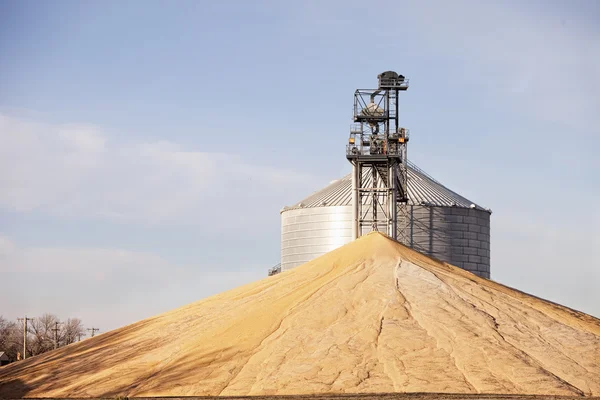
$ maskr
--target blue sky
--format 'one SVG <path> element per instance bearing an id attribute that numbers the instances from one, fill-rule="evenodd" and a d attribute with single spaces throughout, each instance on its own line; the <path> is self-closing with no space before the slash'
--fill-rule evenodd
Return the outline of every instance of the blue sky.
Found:
<path id="1" fill-rule="evenodd" d="M 117 1 L 0 2 L 0 269 L 4 288 L 0 293 L 0 314 L 9 318 L 53 312 L 63 317 L 76 316 L 105 331 L 262 277 L 279 259 L 279 210 L 350 171 L 344 156 L 354 89 L 374 87 L 378 73 L 392 68 L 410 78 L 411 86 L 402 99 L 402 124 L 412 130 L 408 157 L 441 182 L 470 199 L 492 209 L 492 279 L 600 317 L 600 215 L 596 204 L 600 189 L 599 169 L 600 83 L 600 4 L 594 1 L 500 2 L 453 1 L 388 2 L 329 1 L 115 2 Z"/>

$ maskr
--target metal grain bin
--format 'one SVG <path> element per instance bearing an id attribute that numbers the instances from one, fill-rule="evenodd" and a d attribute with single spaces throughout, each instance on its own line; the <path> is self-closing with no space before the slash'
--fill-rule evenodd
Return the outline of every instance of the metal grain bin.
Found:
<path id="1" fill-rule="evenodd" d="M 406 214 L 399 214 L 398 224 L 405 227 L 404 235 L 399 240 L 418 251 L 467 270 L 485 278 L 490 278 L 490 219 L 491 211 L 476 204 L 445 187 L 413 164 L 408 164 L 408 190 L 409 204 L 406 209 Z M 352 240 L 351 174 L 332 182 L 327 186 L 291 207 L 284 207 L 281 212 L 281 269 L 284 271 L 307 262 Z"/>

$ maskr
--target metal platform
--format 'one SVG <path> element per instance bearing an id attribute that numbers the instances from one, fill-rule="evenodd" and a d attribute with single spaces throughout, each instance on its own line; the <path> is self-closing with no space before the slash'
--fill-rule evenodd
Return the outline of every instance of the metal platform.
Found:
<path id="1" fill-rule="evenodd" d="M 363 162 L 365 164 L 384 163 L 394 159 L 397 163 L 401 158 L 401 154 L 347 154 L 346 157 L 349 160 L 355 160 Z"/>

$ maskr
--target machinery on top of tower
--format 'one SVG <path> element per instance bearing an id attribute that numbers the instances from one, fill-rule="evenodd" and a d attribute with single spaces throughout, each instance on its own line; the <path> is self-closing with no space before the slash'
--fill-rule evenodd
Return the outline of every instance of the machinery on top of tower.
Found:
<path id="1" fill-rule="evenodd" d="M 347 159 L 353 164 L 353 237 L 357 238 L 367 231 L 384 231 L 396 240 L 403 229 L 398 227 L 398 207 L 405 207 L 407 200 L 407 145 L 409 138 L 409 131 L 399 125 L 399 92 L 408 90 L 408 79 L 391 70 L 378 74 L 378 89 L 357 89 L 354 95 L 353 125 L 351 127 L 349 142 L 346 153 Z"/>

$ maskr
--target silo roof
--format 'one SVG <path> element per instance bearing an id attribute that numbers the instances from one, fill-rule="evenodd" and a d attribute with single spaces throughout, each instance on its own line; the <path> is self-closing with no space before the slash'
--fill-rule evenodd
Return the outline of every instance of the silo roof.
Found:
<path id="1" fill-rule="evenodd" d="M 409 161 L 407 164 L 408 178 L 408 196 L 410 205 L 419 205 L 449 207 L 472 208 L 472 204 L 477 209 L 491 212 L 490 210 L 476 204 L 446 187 L 419 168 L 413 163 Z M 282 211 L 293 209 L 335 206 L 350 206 L 352 203 L 352 182 L 351 173 L 342 178 L 331 182 L 330 184 L 297 203 L 292 206 L 285 207 Z M 372 178 L 367 170 L 363 175 L 363 182 L 365 182 L 365 186 L 369 186 Z"/>

